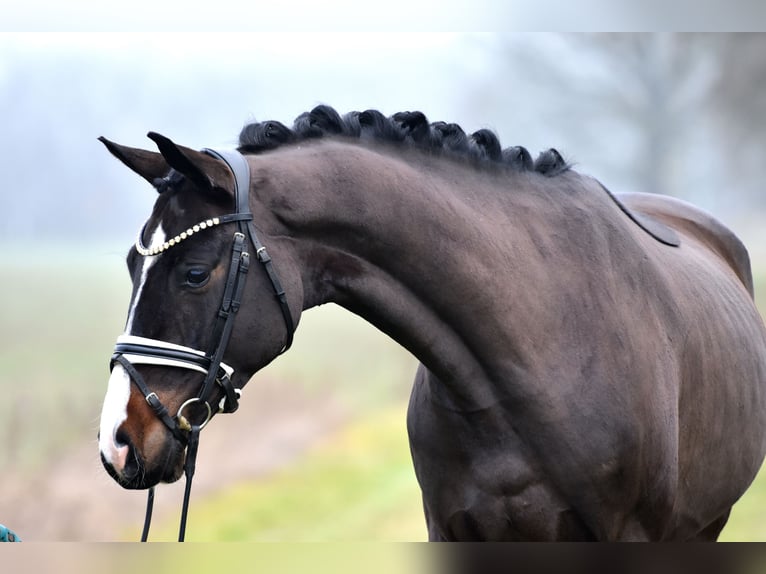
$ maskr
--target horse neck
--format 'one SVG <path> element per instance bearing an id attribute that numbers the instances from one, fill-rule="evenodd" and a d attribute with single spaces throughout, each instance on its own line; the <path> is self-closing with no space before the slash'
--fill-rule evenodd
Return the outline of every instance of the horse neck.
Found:
<path id="1" fill-rule="evenodd" d="M 494 313 L 480 295 L 483 290 L 504 289 L 500 297 L 506 300 L 522 297 L 510 285 L 496 277 L 495 269 L 498 264 L 513 268 L 514 244 L 518 238 L 497 238 L 492 232 L 499 226 L 509 229 L 507 204 L 503 210 L 493 194 L 492 176 L 436 157 L 412 164 L 391 153 L 383 153 L 360 146 L 327 142 L 274 155 L 261 181 L 272 188 L 267 208 L 279 224 L 278 235 L 287 236 L 297 257 L 303 281 L 304 309 L 332 301 L 363 317 L 412 352 L 430 370 L 449 386 L 457 399 L 470 404 L 483 403 L 481 386 L 464 384 L 491 378 L 481 350 L 502 341 L 483 341 L 482 334 L 474 331 L 477 318 Z M 504 368 L 514 368 L 513 344 L 506 345 Z"/>

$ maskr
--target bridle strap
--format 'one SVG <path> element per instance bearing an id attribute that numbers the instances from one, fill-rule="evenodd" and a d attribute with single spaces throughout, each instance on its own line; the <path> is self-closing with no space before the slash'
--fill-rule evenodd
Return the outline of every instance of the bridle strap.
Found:
<path id="1" fill-rule="evenodd" d="M 256 254 L 268 275 L 271 282 L 280 306 L 281 311 L 287 328 L 287 334 L 286 341 L 279 354 L 284 353 L 292 346 L 295 328 L 288 304 L 285 291 L 274 268 L 271 258 L 263 245 L 259 242 L 252 222 L 248 222 L 247 226 L 250 233 L 250 237 L 251 241 L 256 248 Z"/>
<path id="2" fill-rule="evenodd" d="M 189 435 L 187 446 L 187 453 L 184 468 L 185 479 L 186 478 L 180 523 L 178 541 L 183 543 L 185 536 L 192 482 L 196 465 L 196 460 L 199 443 L 199 435 L 202 427 L 198 425 L 192 425 Z M 147 542 L 152 518 L 155 493 L 155 487 L 150 487 L 148 491 L 144 522 L 140 542 Z"/>
<path id="3" fill-rule="evenodd" d="M 199 435 L 202 427 L 198 425 L 192 425 L 189 435 L 186 458 L 184 465 L 184 471 L 186 479 L 180 524 L 179 529 L 179 542 L 183 542 L 185 538 L 186 525 L 187 521 L 192 482 L 196 466 L 196 460 L 199 443 Z"/>
<path id="4" fill-rule="evenodd" d="M 292 345 L 295 330 L 294 323 L 287 300 L 285 291 L 280 281 L 271 258 L 258 237 L 249 203 L 249 186 L 250 178 L 249 165 L 245 157 L 238 152 L 221 151 L 205 148 L 203 152 L 226 163 L 234 175 L 235 179 L 235 198 L 237 210 L 237 214 L 244 217 L 238 224 L 240 231 L 246 232 L 251 244 L 255 250 L 256 256 L 266 271 L 281 309 L 286 328 L 286 341 L 280 353 L 287 351 Z M 245 194 L 239 191 L 245 189 Z"/>
<path id="5" fill-rule="evenodd" d="M 232 251 L 232 256 L 221 305 L 217 315 L 212 340 L 216 342 L 208 356 L 211 362 L 211 369 L 207 374 L 199 393 L 198 398 L 208 404 L 216 382 L 222 387 L 227 399 L 224 404 L 224 412 L 230 413 L 236 411 L 238 407 L 238 400 L 229 376 L 219 377 L 217 368 L 221 363 L 233 329 L 235 316 L 239 308 L 249 266 L 249 254 L 244 249 L 245 236 L 238 231 L 234 236 Z"/>
<path id="6" fill-rule="evenodd" d="M 115 347 L 114 355 L 125 355 L 132 364 L 148 364 L 162 366 L 170 366 L 194 370 L 206 374 L 211 368 L 212 361 L 204 352 L 191 348 L 158 340 L 128 335 L 120 335 L 117 340 Z M 225 363 L 220 363 L 219 369 L 225 371 L 230 377 L 235 370 Z M 114 361 L 113 355 L 112 366 Z"/>
<path id="7" fill-rule="evenodd" d="M 155 496 L 155 487 L 150 487 L 148 491 L 147 502 L 144 523 L 143 527 L 140 542 L 147 542 L 152 517 L 154 500 Z"/>

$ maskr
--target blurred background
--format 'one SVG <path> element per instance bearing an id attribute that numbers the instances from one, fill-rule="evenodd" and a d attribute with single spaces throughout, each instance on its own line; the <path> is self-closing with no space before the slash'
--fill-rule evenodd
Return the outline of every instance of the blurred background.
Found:
<path id="1" fill-rule="evenodd" d="M 0 34 L 0 215 L 0 481 L 0 520 L 26 540 L 137 540 L 143 516 L 144 493 L 123 491 L 102 471 L 95 437 L 112 346 L 124 323 L 130 288 L 123 257 L 153 205 L 155 191 L 108 154 L 96 138 L 102 135 L 120 143 L 152 149 L 145 132 L 158 131 L 189 147 L 234 147 L 239 130 L 247 121 L 273 119 L 286 123 L 322 102 L 342 112 L 377 108 L 387 115 L 404 110 L 421 110 L 431 119 L 458 123 L 468 132 L 487 127 L 497 132 L 504 147 L 524 144 L 533 154 L 554 146 L 582 172 L 595 176 L 613 191 L 646 191 L 675 195 L 710 211 L 740 234 L 750 250 L 761 305 L 765 305 L 766 255 L 763 232 L 766 215 L 766 34 L 647 34 L 308 33 L 174 33 Z M 416 361 L 397 345 L 345 310 L 330 307 L 305 312 L 293 350 L 253 377 L 236 417 L 220 417 L 202 434 L 187 540 L 424 541 L 426 534 L 406 437 L 404 412 Z M 723 540 L 766 540 L 766 479 L 760 477 L 735 509 Z M 176 534 L 183 484 L 158 489 L 152 540 L 173 540 Z"/>

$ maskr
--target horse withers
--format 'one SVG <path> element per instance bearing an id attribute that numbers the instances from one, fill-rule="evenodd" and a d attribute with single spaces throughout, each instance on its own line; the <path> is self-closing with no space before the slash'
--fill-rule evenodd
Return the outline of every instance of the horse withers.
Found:
<path id="1" fill-rule="evenodd" d="M 748 252 L 734 234 L 708 214 L 682 201 L 653 194 L 610 194 L 600 183 L 571 169 L 554 149 L 533 160 L 523 147 L 503 149 L 487 129 L 468 135 L 454 124 L 428 122 L 420 111 L 385 116 L 373 110 L 341 116 L 325 105 L 299 116 L 291 129 L 275 121 L 250 124 L 241 131 L 239 154 L 228 156 L 186 148 L 153 133 L 159 154 L 103 141 L 118 159 L 153 185 L 160 194 L 127 260 L 133 286 L 125 332 L 118 343 L 101 419 L 99 447 L 106 469 L 123 487 L 143 489 L 181 477 L 188 437 L 218 412 L 236 409 L 237 390 L 288 346 L 302 311 L 330 301 L 354 312 L 396 340 L 420 360 L 409 405 L 407 427 L 430 540 L 716 540 L 734 504 L 756 476 L 766 449 L 766 330 L 754 303 Z"/>

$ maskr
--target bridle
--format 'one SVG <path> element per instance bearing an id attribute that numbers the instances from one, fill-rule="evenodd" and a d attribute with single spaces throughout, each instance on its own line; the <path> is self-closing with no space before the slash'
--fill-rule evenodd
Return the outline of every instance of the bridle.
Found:
<path id="1" fill-rule="evenodd" d="M 240 153 L 202 149 L 205 153 L 224 162 L 234 176 L 235 212 L 197 224 L 158 248 L 148 250 L 142 243 L 143 228 L 135 245 L 140 255 L 148 257 L 155 256 L 197 232 L 221 224 L 236 223 L 237 229 L 233 236 L 232 253 L 221 305 L 217 314 L 212 340 L 213 344 L 209 352 L 154 339 L 125 335 L 119 336 L 110 363 L 110 370 L 118 363 L 136 385 L 158 418 L 182 444 L 187 443 L 184 470 L 186 481 L 179 532 L 179 542 L 184 541 L 192 479 L 194 474 L 200 433 L 215 413 L 231 413 L 237 410 L 241 391 L 232 384 L 234 369 L 222 361 L 233 329 L 235 318 L 240 306 L 250 262 L 249 245 L 254 248 L 256 256 L 270 280 L 284 319 L 287 333 L 285 343 L 280 353 L 285 352 L 293 342 L 294 324 L 285 294 L 270 257 L 258 238 L 249 204 L 250 171 L 247 161 Z M 184 402 L 179 408 L 175 416 L 171 416 L 156 394 L 152 392 L 134 366 L 137 364 L 176 367 L 204 373 L 205 377 L 198 395 Z M 154 487 L 149 487 L 146 512 L 141 541 L 147 541 L 151 519 L 154 497 Z M 183 412 L 196 403 L 202 405 L 206 414 L 204 421 L 199 424 L 192 423 Z M 217 405 L 210 405 L 217 386 L 224 393 Z"/>

